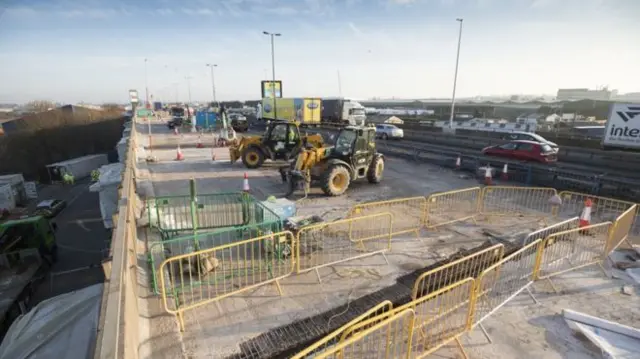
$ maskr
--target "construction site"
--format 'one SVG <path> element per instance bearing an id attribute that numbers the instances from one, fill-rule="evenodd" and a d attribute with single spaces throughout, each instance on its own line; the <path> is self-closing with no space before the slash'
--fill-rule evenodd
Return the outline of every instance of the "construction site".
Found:
<path id="1" fill-rule="evenodd" d="M 328 197 L 315 187 L 308 195 L 295 201 L 295 217 L 316 216 L 315 223 L 292 227 L 267 204 L 287 192 L 278 171 L 267 163 L 260 169 L 247 169 L 240 163 L 230 164 L 229 148 L 218 146 L 213 136 L 200 133 L 171 133 L 161 121 L 137 119 L 133 127 L 122 197 L 127 197 L 126 216 L 115 221 L 126 234 L 121 268 L 114 265 L 136 300 L 125 301 L 121 310 L 137 327 L 134 335 L 123 334 L 123 352 L 142 358 L 425 358 L 435 353 L 444 358 L 566 358 L 599 357 L 591 342 L 573 334 L 563 319 L 574 310 L 631 327 L 640 327 L 640 300 L 628 274 L 616 264 L 621 256 L 637 256 L 632 246 L 640 243 L 636 203 L 546 187 L 525 187 L 512 184 L 507 177 L 489 182 L 444 167 L 386 156 L 383 180 L 378 184 L 354 182 L 343 196 Z"/>

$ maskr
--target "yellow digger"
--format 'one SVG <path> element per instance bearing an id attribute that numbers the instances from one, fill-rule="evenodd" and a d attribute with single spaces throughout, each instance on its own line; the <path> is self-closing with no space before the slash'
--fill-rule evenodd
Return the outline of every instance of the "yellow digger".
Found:
<path id="1" fill-rule="evenodd" d="M 298 123 L 286 121 L 273 121 L 268 124 L 263 136 L 250 136 L 244 137 L 229 147 L 230 159 L 232 164 L 241 158 L 244 165 L 248 168 L 253 169 L 261 167 L 266 160 L 283 160 L 287 161 L 294 157 L 299 151 L 301 147 L 306 146 L 321 147 L 324 142 L 321 134 L 316 134 L 301 136 Z"/>
<path id="2" fill-rule="evenodd" d="M 340 130 L 332 146 L 323 145 L 318 147 L 308 146 L 300 149 L 294 162 L 288 167 L 279 168 L 282 180 L 289 185 L 286 197 L 290 196 L 297 190 L 304 190 L 305 197 L 309 192 L 311 186 L 314 181 L 318 183 L 324 193 L 329 196 L 340 196 L 348 189 L 351 181 L 366 177 L 369 183 L 376 184 L 381 181 L 384 169 L 384 156 L 376 151 L 375 140 L 375 128 L 367 126 L 347 126 Z"/>

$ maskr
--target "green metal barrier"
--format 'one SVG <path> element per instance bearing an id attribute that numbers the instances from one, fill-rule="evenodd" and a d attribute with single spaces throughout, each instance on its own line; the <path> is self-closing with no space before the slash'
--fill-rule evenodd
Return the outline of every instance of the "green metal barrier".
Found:
<path id="1" fill-rule="evenodd" d="M 148 253 L 148 259 L 152 272 L 151 285 L 155 294 L 159 294 L 159 273 L 157 272 L 161 263 L 168 258 L 197 251 L 258 237 L 270 233 L 277 233 L 282 231 L 282 221 L 278 220 L 276 221 L 264 222 L 257 224 L 220 229 L 214 231 L 182 236 L 160 242 L 153 243 L 150 247 Z M 170 288 L 166 288 L 168 293 L 174 290 Z M 206 280 L 215 280 L 214 276 Z M 255 250 L 262 250 L 259 247 Z M 171 285 L 168 281 L 166 285 Z"/>
<path id="2" fill-rule="evenodd" d="M 244 226 L 266 222 L 271 222 L 280 220 L 278 216 L 249 194 L 245 193 L 224 193 L 197 195 L 193 190 L 191 196 L 172 196 L 152 198 L 147 202 L 150 226 L 158 229 L 164 240 L 177 236 L 184 235 L 197 230 Z"/>

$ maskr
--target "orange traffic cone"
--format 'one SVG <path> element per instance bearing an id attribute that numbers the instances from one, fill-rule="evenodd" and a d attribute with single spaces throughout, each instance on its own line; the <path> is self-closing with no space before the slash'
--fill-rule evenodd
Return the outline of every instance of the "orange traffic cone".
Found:
<path id="1" fill-rule="evenodd" d="M 458 171 L 461 167 L 461 158 L 459 155 L 456 160 L 455 167 Z"/>
<path id="2" fill-rule="evenodd" d="M 492 170 L 490 166 L 488 164 L 485 168 L 485 185 L 489 186 L 492 185 Z"/>
<path id="3" fill-rule="evenodd" d="M 199 135 L 198 138 L 196 146 L 198 148 L 202 148 L 204 147 L 201 139 L 201 135 Z"/>
<path id="4" fill-rule="evenodd" d="M 178 145 L 176 155 L 176 161 L 180 161 L 184 160 L 184 157 L 180 147 L 180 145 Z"/>
<path id="5" fill-rule="evenodd" d="M 501 177 L 502 180 L 507 181 L 508 179 L 508 165 L 506 164 L 504 164 L 502 172 Z"/>
<path id="6" fill-rule="evenodd" d="M 173 130 L 174 135 L 178 135 L 179 133 L 179 131 L 177 127 L 174 127 Z"/>
<path id="7" fill-rule="evenodd" d="M 584 207 L 579 220 L 579 226 L 580 228 L 585 227 L 590 225 L 591 216 L 592 204 L 592 200 L 588 197 L 585 202 L 585 207 Z"/>
<path id="8" fill-rule="evenodd" d="M 244 192 L 248 192 L 250 191 L 250 187 L 249 183 L 248 176 L 247 172 L 244 173 L 243 186 L 243 190 Z"/>
<path id="9" fill-rule="evenodd" d="M 213 147 L 212 146 L 211 153 L 211 158 L 213 162 L 214 160 L 215 162 L 216 158 L 215 152 Z"/>

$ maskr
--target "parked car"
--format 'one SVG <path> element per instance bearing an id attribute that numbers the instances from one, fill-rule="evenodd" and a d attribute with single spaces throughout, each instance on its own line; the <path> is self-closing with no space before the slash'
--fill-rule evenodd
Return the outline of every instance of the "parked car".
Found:
<path id="1" fill-rule="evenodd" d="M 514 141 L 521 140 L 532 141 L 541 143 L 545 143 L 552 147 L 556 151 L 558 151 L 559 147 L 556 143 L 547 140 L 543 137 L 539 135 L 534 133 L 524 132 L 512 132 L 508 133 L 504 133 L 501 137 L 503 140 L 509 140 Z"/>
<path id="2" fill-rule="evenodd" d="M 245 132 L 249 130 L 249 122 L 248 122 L 246 117 L 242 115 L 233 113 L 229 115 L 230 120 L 232 128 L 236 131 L 239 132 Z"/>
<path id="3" fill-rule="evenodd" d="M 500 145 L 487 147 L 482 150 L 483 155 L 501 157 L 521 161 L 528 161 L 544 163 L 551 163 L 557 161 L 557 150 L 553 149 L 549 144 L 532 141 L 522 140 L 513 141 Z"/>
<path id="4" fill-rule="evenodd" d="M 53 199 L 54 200 L 46 200 L 42 201 L 37 205 L 35 210 L 35 214 L 42 216 L 46 218 L 52 218 L 58 215 L 66 206 L 66 201 Z"/>
<path id="5" fill-rule="evenodd" d="M 404 135 L 403 130 L 394 125 L 390 124 L 377 124 L 376 127 L 376 138 L 380 138 L 384 140 L 391 139 L 401 139 Z"/>

